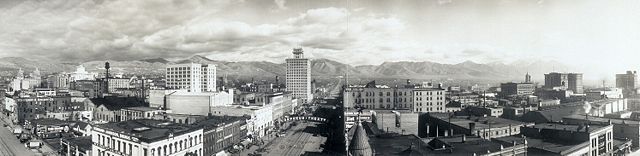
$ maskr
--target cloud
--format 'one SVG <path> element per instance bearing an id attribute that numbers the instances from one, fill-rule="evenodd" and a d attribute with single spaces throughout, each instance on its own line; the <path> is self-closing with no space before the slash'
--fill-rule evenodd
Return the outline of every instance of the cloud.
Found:
<path id="1" fill-rule="evenodd" d="M 284 5 L 286 4 L 286 0 L 274 0 L 274 1 L 277 6 L 279 10 L 284 10 L 289 9 Z"/>

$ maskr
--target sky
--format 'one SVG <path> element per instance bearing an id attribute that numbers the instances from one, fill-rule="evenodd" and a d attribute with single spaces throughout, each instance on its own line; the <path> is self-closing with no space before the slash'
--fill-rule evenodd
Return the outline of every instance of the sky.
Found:
<path id="1" fill-rule="evenodd" d="M 443 63 L 459 63 L 468 60 L 481 63 L 511 63 L 529 60 L 555 60 L 576 68 L 576 72 L 581 72 L 596 78 L 611 77 L 616 73 L 638 69 L 640 54 L 640 1 L 560 0 L 398 0 L 391 1 L 373 0 L 162 0 L 0 0 L 0 57 L 15 57 L 36 58 L 64 62 L 79 62 L 97 60 L 134 60 L 156 58 L 178 58 L 200 55 L 216 60 L 235 61 L 260 61 L 283 62 L 285 58 L 290 57 L 292 48 L 303 47 L 308 57 L 330 59 L 353 65 L 376 65 L 388 61 L 429 61 Z"/>

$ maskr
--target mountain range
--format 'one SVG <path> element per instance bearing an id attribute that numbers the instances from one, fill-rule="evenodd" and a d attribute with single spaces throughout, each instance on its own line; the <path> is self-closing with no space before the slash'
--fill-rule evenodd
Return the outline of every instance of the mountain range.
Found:
<path id="1" fill-rule="evenodd" d="M 366 65 L 354 66 L 323 58 L 320 58 L 311 60 L 311 66 L 312 76 L 322 78 L 330 78 L 338 76 L 342 76 L 348 73 L 349 77 L 368 78 L 391 78 L 434 79 L 440 78 L 455 79 L 505 80 L 519 80 L 524 78 L 524 74 L 528 72 L 536 78 L 542 79 L 541 75 L 555 69 L 569 69 L 567 66 L 555 61 L 531 60 L 516 61 L 510 64 L 500 63 L 485 63 L 485 64 L 468 61 L 456 64 L 445 64 L 426 61 L 420 62 L 410 62 L 406 61 L 394 62 L 385 62 L 379 65 Z M 189 63 L 212 64 L 216 64 L 218 76 L 227 75 L 229 76 L 251 78 L 266 78 L 285 75 L 286 63 L 277 63 L 262 61 L 248 61 L 236 62 L 213 60 L 203 56 L 196 55 L 191 57 L 171 61 L 163 58 L 158 58 L 129 61 L 116 61 L 112 60 L 98 61 L 92 61 L 81 63 L 88 71 L 97 72 L 102 72 L 104 69 L 104 61 L 110 62 L 112 73 L 116 73 L 120 72 L 125 74 L 142 75 L 164 75 L 164 68 L 169 64 Z M 27 73 L 32 71 L 37 68 L 44 73 L 73 72 L 79 63 L 47 63 L 47 61 L 13 57 L 7 58 L 0 58 L 0 74 L 5 76 L 14 74 L 17 69 L 22 68 Z"/>

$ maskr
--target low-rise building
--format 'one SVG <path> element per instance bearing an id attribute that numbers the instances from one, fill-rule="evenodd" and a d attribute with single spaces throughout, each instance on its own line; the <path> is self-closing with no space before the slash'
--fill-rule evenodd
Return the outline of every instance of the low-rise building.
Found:
<path id="1" fill-rule="evenodd" d="M 44 118 L 56 118 L 56 116 L 46 115 L 53 113 L 59 113 L 71 111 L 77 111 L 84 110 L 84 107 L 71 102 L 71 96 L 42 97 L 34 96 L 21 96 L 15 98 L 17 115 L 18 122 L 22 123 L 26 121 L 35 119 Z"/>
<path id="2" fill-rule="evenodd" d="M 33 128 L 32 129 L 34 134 L 41 138 L 56 138 L 60 137 L 60 133 L 63 132 L 70 132 L 72 127 L 76 124 L 74 122 L 64 121 L 56 119 L 47 118 L 43 118 L 41 119 L 36 119 L 29 121 L 29 126 Z"/>
<path id="3" fill-rule="evenodd" d="M 173 123 L 161 120 L 139 119 L 141 120 L 133 120 L 97 125 L 92 129 L 92 140 L 93 144 L 92 155 L 105 155 L 118 156 L 133 155 L 150 156 L 154 155 L 173 156 L 183 156 L 188 154 L 203 155 L 203 128 L 196 128 L 186 125 Z"/>
<path id="4" fill-rule="evenodd" d="M 91 124 L 84 122 L 76 122 L 75 125 L 72 126 L 71 131 L 77 136 L 89 136 L 91 135 L 91 131 L 92 127 Z"/>
<path id="5" fill-rule="evenodd" d="M 588 155 L 592 156 L 609 155 L 613 153 L 614 146 L 613 142 L 612 125 L 569 125 L 554 123 L 548 123 L 544 124 L 538 124 L 531 126 L 522 127 L 521 133 L 525 136 L 529 146 L 528 152 L 532 155 Z M 513 139 L 506 139 L 505 141 L 509 142 L 514 141 Z"/>
<path id="6" fill-rule="evenodd" d="M 597 117 L 580 115 L 572 115 L 563 118 L 563 123 L 575 125 L 583 125 L 587 124 L 596 125 L 606 125 L 613 124 L 613 138 L 623 139 L 627 138 L 632 140 L 632 144 L 634 148 L 640 148 L 640 121 L 623 119 Z"/>
<path id="7" fill-rule="evenodd" d="M 520 127 L 526 126 L 531 124 L 518 121 L 494 117 L 462 116 L 456 116 L 450 113 L 428 113 L 425 117 L 424 123 L 419 123 L 418 125 L 425 128 L 420 128 L 420 137 L 428 137 L 451 136 L 459 134 L 463 134 L 471 136 L 478 136 L 485 139 L 509 136 L 520 134 Z"/>
<path id="8" fill-rule="evenodd" d="M 248 118 L 244 117 L 222 116 L 208 116 L 207 119 L 190 125 L 197 128 L 202 128 L 203 130 L 204 143 L 203 147 L 203 154 L 209 156 L 216 155 L 220 154 L 221 155 L 225 154 L 225 150 L 240 142 L 247 137 L 247 131 L 248 133 L 246 122 Z"/>
<path id="9" fill-rule="evenodd" d="M 127 107 L 120 109 L 120 117 L 121 117 L 120 121 L 134 120 L 141 119 L 152 119 L 154 115 L 164 113 L 167 111 L 156 108 L 150 107 L 144 107 L 138 106 L 140 107 Z"/>
<path id="10" fill-rule="evenodd" d="M 67 138 L 63 138 L 60 140 L 61 148 L 59 151 L 62 156 L 92 156 L 92 146 L 93 142 L 92 141 L 91 136 L 82 136 L 84 137 Z"/>
<path id="11" fill-rule="evenodd" d="M 220 92 L 193 92 L 179 91 L 171 93 L 166 96 L 166 105 L 168 109 L 172 110 L 173 113 L 180 114 L 206 115 L 208 115 L 211 111 L 211 107 L 222 106 L 228 106 L 233 104 L 233 89 L 231 89 L 227 92 L 224 91 Z"/>
<path id="12" fill-rule="evenodd" d="M 500 95 L 504 97 L 511 96 L 517 96 L 532 95 L 534 92 L 536 88 L 535 84 L 531 83 L 515 83 L 512 82 L 508 83 L 502 83 L 500 87 L 501 89 Z"/>
<path id="13" fill-rule="evenodd" d="M 528 155 L 528 151 L 527 149 L 530 145 L 526 142 L 503 142 L 492 140 L 487 140 L 481 137 L 473 136 L 458 135 L 458 136 L 447 137 L 443 137 L 435 138 L 426 143 L 427 151 L 424 155 L 472 155 L 495 156 L 509 156 Z"/>
<path id="14" fill-rule="evenodd" d="M 145 103 L 139 99 L 135 98 L 123 97 L 107 97 L 103 98 L 90 99 L 91 104 L 95 106 L 93 110 L 93 115 L 94 121 L 101 122 L 120 122 L 123 118 L 121 113 L 121 109 L 125 108 L 134 107 L 140 107 L 145 106 Z"/>
<path id="15" fill-rule="evenodd" d="M 176 123 L 183 124 L 192 124 L 197 122 L 202 121 L 206 119 L 206 116 L 200 115 L 179 114 L 169 113 L 164 113 L 162 114 L 156 114 L 154 117 L 153 115 L 153 119 L 160 120 L 164 120 Z"/>
<path id="16" fill-rule="evenodd" d="M 418 135 L 419 129 L 419 125 L 418 127 L 420 113 L 403 110 L 405 111 L 400 110 L 396 111 L 386 110 L 372 110 L 373 114 L 373 121 L 379 130 L 389 133 L 408 134 Z"/>
<path id="17" fill-rule="evenodd" d="M 234 116 L 238 117 L 247 116 L 250 118 L 247 121 L 248 134 L 252 136 L 262 137 L 266 135 L 272 129 L 274 125 L 273 112 L 273 105 L 257 106 L 243 106 L 235 105 L 233 106 L 218 106 L 212 108 L 212 115 L 219 116 Z"/>
<path id="18" fill-rule="evenodd" d="M 503 115 L 504 108 L 502 107 L 485 107 L 469 106 L 471 107 L 466 107 L 466 113 L 467 111 L 470 115 L 481 116 L 488 116 L 499 117 Z"/>
<path id="19" fill-rule="evenodd" d="M 538 107 L 556 106 L 561 104 L 561 101 L 556 99 L 553 99 L 549 100 L 540 100 L 538 103 Z"/>
<path id="20" fill-rule="evenodd" d="M 553 122 L 560 122 L 563 117 L 572 115 L 581 114 L 587 114 L 591 116 L 599 116 L 601 117 L 605 115 L 623 111 L 627 109 L 626 99 L 608 99 L 604 100 L 592 101 L 585 102 L 583 101 L 570 103 L 566 103 L 554 106 L 541 107 L 536 111 L 531 111 L 524 114 L 520 119 L 521 121 L 528 122 L 540 123 Z"/>

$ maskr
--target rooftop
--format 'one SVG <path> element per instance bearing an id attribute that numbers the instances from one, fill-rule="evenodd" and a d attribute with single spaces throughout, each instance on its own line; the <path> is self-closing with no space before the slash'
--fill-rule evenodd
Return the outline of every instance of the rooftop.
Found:
<path id="1" fill-rule="evenodd" d="M 510 125 L 515 126 L 520 125 L 524 125 L 525 123 L 523 122 L 512 120 L 501 118 L 493 117 L 489 116 L 489 117 L 467 116 L 452 116 L 450 120 L 449 117 L 449 113 L 430 113 L 429 116 L 434 117 L 444 121 L 450 121 L 451 123 L 452 124 L 460 127 L 469 128 L 469 123 L 475 123 L 476 130 L 477 129 L 483 129 L 491 127 L 495 128 L 498 127 L 505 127 Z"/>
<path id="2" fill-rule="evenodd" d="M 70 122 L 61 120 L 52 118 L 42 118 L 38 119 L 35 119 L 31 121 L 32 124 L 41 125 L 69 125 L 72 123 Z"/>
<path id="3" fill-rule="evenodd" d="M 123 108 L 134 107 L 139 107 L 147 105 L 142 101 L 139 99 L 131 97 L 106 97 L 104 98 L 98 98 L 90 99 L 92 103 L 94 103 L 96 107 L 103 105 L 108 109 L 111 110 L 118 110 Z"/>
<path id="4" fill-rule="evenodd" d="M 636 125 L 640 125 L 640 121 L 631 119 L 610 118 L 597 117 L 593 116 L 586 117 L 582 114 L 583 115 L 574 114 L 576 115 L 572 115 L 564 117 L 566 119 L 584 120 L 588 120 L 592 122 L 606 123 L 610 122 L 613 124 L 623 124 Z"/>
<path id="5" fill-rule="evenodd" d="M 64 138 L 62 139 L 70 144 L 70 146 L 77 146 L 82 151 L 91 150 L 92 148 L 92 144 L 93 144 L 91 136 L 87 136 L 83 137 L 78 137 Z"/>
<path id="6" fill-rule="evenodd" d="M 155 111 L 160 110 L 160 109 L 152 107 L 127 107 L 129 108 L 124 108 L 128 110 L 144 111 Z"/>
<path id="7" fill-rule="evenodd" d="M 401 136 L 381 137 L 370 137 L 369 141 L 372 149 L 374 150 L 376 155 L 428 155 L 428 145 L 415 135 L 399 135 Z"/>
<path id="8" fill-rule="evenodd" d="M 541 124 L 543 123 L 539 124 L 535 124 L 534 126 L 531 126 L 531 128 L 541 129 L 554 130 L 566 131 L 570 131 L 577 132 L 575 131 L 581 132 L 585 132 L 585 130 L 588 130 L 589 133 L 596 131 L 606 126 L 596 125 L 583 126 L 581 125 L 572 125 L 553 123 L 547 123 Z"/>
<path id="9" fill-rule="evenodd" d="M 249 117 L 243 117 L 225 116 L 208 116 L 207 119 L 195 123 L 190 125 L 190 126 L 198 128 L 202 128 L 206 130 L 214 129 L 218 127 L 238 121 L 242 122 L 246 124 L 245 121 Z"/>
<path id="10" fill-rule="evenodd" d="M 465 140 L 463 142 L 463 137 L 461 134 L 460 136 L 446 137 L 435 138 L 429 142 L 429 146 L 430 152 L 426 155 L 469 155 L 474 153 L 479 154 L 486 154 L 488 151 L 491 152 L 501 151 L 501 148 L 507 148 L 515 146 L 512 142 L 507 142 L 491 141 L 477 137 L 464 136 Z M 516 144 L 521 146 L 525 142 L 521 142 Z M 445 149 L 442 148 L 443 142 L 444 142 Z"/>
<path id="11" fill-rule="evenodd" d="M 494 140 L 507 143 L 515 141 L 517 144 L 522 144 L 526 138 L 528 145 L 528 153 L 534 155 L 546 155 L 559 154 L 563 153 L 565 154 L 570 153 L 581 148 L 589 145 L 587 141 L 580 143 L 568 143 L 552 142 L 548 140 L 533 138 L 528 138 L 530 137 L 525 138 L 520 136 L 506 136 L 508 137 L 494 138 Z"/>
<path id="12" fill-rule="evenodd" d="M 140 140 L 148 143 L 157 141 L 165 139 L 171 135 L 179 135 L 191 132 L 196 130 L 199 128 L 194 128 L 187 125 L 179 124 L 166 121 L 162 120 L 141 119 L 137 120 L 133 120 L 111 123 L 104 124 L 95 126 L 106 130 L 111 131 L 138 138 Z"/>

